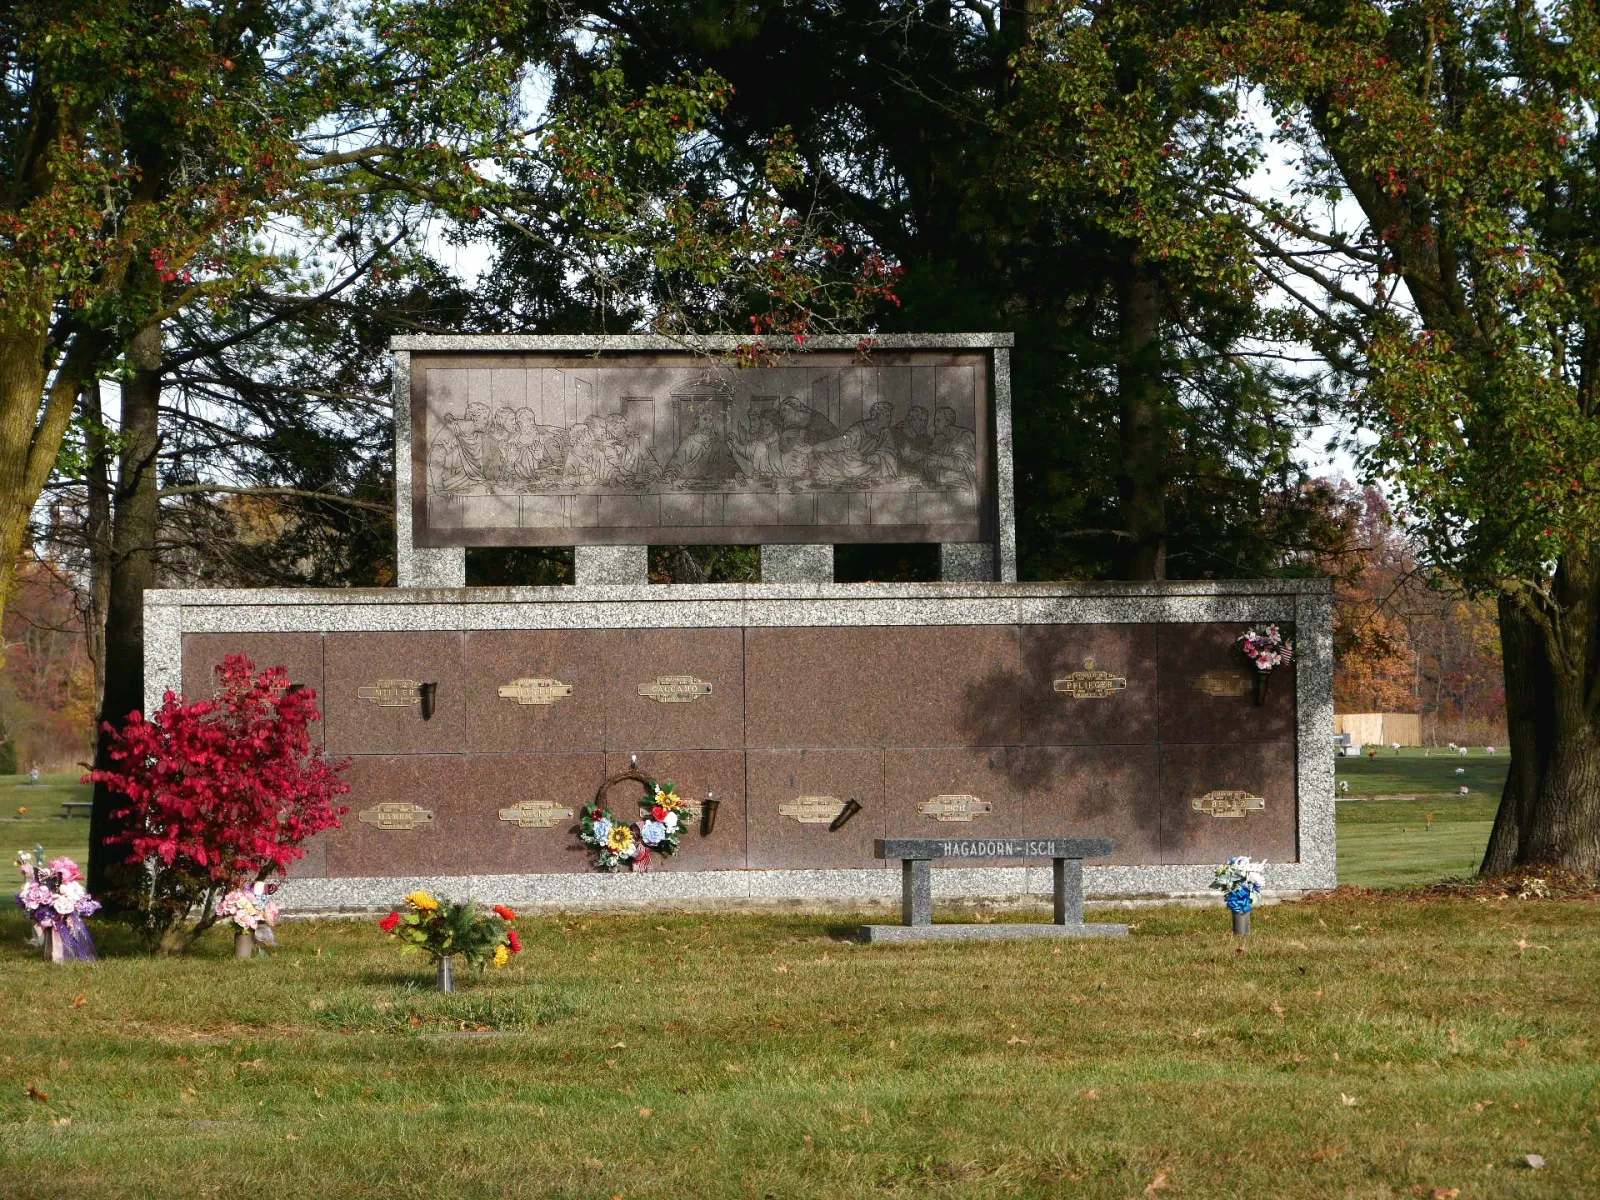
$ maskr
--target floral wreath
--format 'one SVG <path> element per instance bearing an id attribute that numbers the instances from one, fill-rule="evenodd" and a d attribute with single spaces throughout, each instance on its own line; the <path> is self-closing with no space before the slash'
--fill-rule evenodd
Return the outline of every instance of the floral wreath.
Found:
<path id="1" fill-rule="evenodd" d="M 600 787 L 593 804 L 582 809 L 579 830 L 580 840 L 592 850 L 594 866 L 614 872 L 626 866 L 635 871 L 647 870 L 653 853 L 671 855 L 677 853 L 685 823 L 694 815 L 690 805 L 678 794 L 674 783 L 658 781 L 636 770 L 628 770 L 609 777 Z M 643 785 L 645 794 L 640 801 L 641 815 L 638 821 L 630 824 L 618 820 L 606 805 L 607 794 L 615 784 L 632 780 Z"/>

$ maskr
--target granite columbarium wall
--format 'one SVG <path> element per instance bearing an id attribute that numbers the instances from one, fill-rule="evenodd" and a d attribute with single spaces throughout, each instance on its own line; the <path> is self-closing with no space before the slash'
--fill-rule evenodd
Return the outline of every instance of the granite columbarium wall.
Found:
<path id="1" fill-rule="evenodd" d="M 1267 859 L 1274 891 L 1334 886 L 1331 595 L 1326 581 L 1017 584 L 1007 335 L 884 338 L 870 369 L 833 343 L 786 374 L 692 372 L 655 338 L 438 338 L 397 340 L 397 452 L 399 589 L 153 591 L 146 593 L 147 701 L 170 689 L 203 696 L 223 655 L 237 651 L 317 689 L 325 719 L 316 729 L 331 759 L 350 758 L 348 817 L 312 843 L 280 896 L 289 911 L 381 908 L 414 886 L 524 904 L 893 900 L 899 896 L 899 865 L 873 859 L 874 838 L 1111 836 L 1116 855 L 1084 867 L 1092 897 L 1204 892 L 1214 864 L 1231 853 Z M 632 759 L 697 803 L 712 791 L 720 803 L 713 832 L 690 828 L 676 857 L 656 856 L 648 873 L 598 873 L 575 835 L 578 809 Z M 644 582 L 644 540 L 682 540 L 694 532 L 619 522 L 606 531 L 571 524 L 574 513 L 707 513 L 808 511 L 814 530 L 761 528 L 763 584 L 653 587 Z M 576 587 L 467 589 L 453 521 L 478 511 L 488 523 L 458 541 L 517 544 L 569 536 L 576 544 Z M 832 539 L 878 536 L 836 523 L 858 513 L 896 520 L 895 538 L 941 542 L 942 584 L 832 584 Z M 933 889 L 941 896 L 998 897 L 1050 893 L 1049 863 L 938 866 Z M 1292 623 L 1298 648 L 1257 706 L 1235 639 L 1251 623 Z M 836 831 L 828 826 L 848 799 L 861 811 Z M 611 807 L 630 816 L 636 795 L 618 791 Z"/>

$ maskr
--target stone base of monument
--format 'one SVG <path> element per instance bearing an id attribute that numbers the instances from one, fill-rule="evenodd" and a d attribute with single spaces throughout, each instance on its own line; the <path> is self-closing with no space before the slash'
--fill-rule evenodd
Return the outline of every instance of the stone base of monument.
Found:
<path id="1" fill-rule="evenodd" d="M 1074 937 L 1090 938 L 1127 936 L 1126 924 L 1086 924 L 1083 920 L 1082 859 L 1110 855 L 1114 849 L 1113 838 L 934 839 L 879 839 L 874 842 L 874 857 L 902 861 L 902 924 L 860 926 L 859 937 L 862 942 L 898 942 L 928 940 L 965 941 Z M 973 860 L 976 859 L 1050 858 L 1053 862 L 1053 921 L 1047 924 L 932 924 L 932 860 L 937 859 Z"/>
<path id="2" fill-rule="evenodd" d="M 859 928 L 859 939 L 863 942 L 954 941 L 975 941 L 1053 938 L 1110 938 L 1127 936 L 1129 928 L 1126 924 L 1087 924 L 1083 923 L 1059 925 L 1051 923 L 1023 924 L 978 924 L 961 923 L 933 925 L 864 925 Z"/>

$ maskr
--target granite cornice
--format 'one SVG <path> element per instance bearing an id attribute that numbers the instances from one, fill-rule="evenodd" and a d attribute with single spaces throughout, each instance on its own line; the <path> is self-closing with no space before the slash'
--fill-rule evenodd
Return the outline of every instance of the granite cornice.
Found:
<path id="1" fill-rule="evenodd" d="M 686 351 L 725 352 L 756 344 L 780 353 L 801 355 L 810 351 L 858 350 L 865 341 L 874 350 L 922 349 L 927 350 L 1008 348 L 1014 346 L 1014 334 L 1007 332 L 974 332 L 970 333 L 825 335 L 808 337 L 802 347 L 784 339 L 768 341 L 731 335 L 688 336 L 683 338 L 637 334 L 609 335 L 522 335 L 500 334 L 451 335 L 410 334 L 392 337 L 389 348 L 397 352 L 545 352 Z"/>
<path id="2" fill-rule="evenodd" d="M 580 586 L 451 588 L 253 589 L 152 589 L 145 592 L 146 607 L 339 606 L 445 604 L 456 605 L 645 603 L 668 606 L 690 602 L 760 602 L 806 601 L 889 602 L 900 600 L 1014 600 L 1019 602 L 1088 601 L 1110 603 L 1122 600 L 1173 601 L 1186 599 L 1321 596 L 1331 595 L 1331 581 L 1323 579 L 1138 582 L 1111 581 L 997 583 L 993 582 L 849 584 L 801 582 L 742 584 L 666 585 L 607 584 Z"/>

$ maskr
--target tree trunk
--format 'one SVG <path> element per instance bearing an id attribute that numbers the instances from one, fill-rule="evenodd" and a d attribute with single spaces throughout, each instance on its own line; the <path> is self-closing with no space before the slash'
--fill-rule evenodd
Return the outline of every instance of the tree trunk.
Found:
<path id="1" fill-rule="evenodd" d="M 1510 767 L 1480 872 L 1488 876 L 1504 874 L 1517 866 L 1523 830 L 1529 828 L 1539 789 L 1542 764 L 1549 759 L 1554 716 L 1550 709 L 1551 689 L 1550 670 L 1538 628 L 1510 597 L 1502 595 L 1498 602 L 1509 743 Z"/>
<path id="2" fill-rule="evenodd" d="M 1514 598 L 1502 598 L 1500 608 L 1512 765 L 1482 868 L 1491 875 L 1515 868 L 1556 867 L 1586 877 L 1600 877 L 1600 735 L 1590 698 L 1597 688 L 1596 616 L 1600 609 L 1600 580 L 1589 552 L 1565 555 L 1554 580 L 1555 601 L 1541 610 L 1551 629 L 1516 608 Z"/>
<path id="3" fill-rule="evenodd" d="M 109 598 L 111 549 L 111 486 L 98 377 L 85 382 L 82 393 L 82 410 L 85 416 L 87 513 L 85 530 L 90 579 L 86 634 L 87 648 L 93 671 L 93 691 L 95 710 L 99 711 L 103 702 L 105 683 L 105 622 Z"/>
<path id="4" fill-rule="evenodd" d="M 49 347 L 45 334 L 25 333 L 0 333 L 0 612 L 8 602 L 18 559 L 26 540 L 32 511 L 54 465 L 76 400 L 79 383 L 93 369 L 93 347 L 81 336 L 74 339 L 51 380 L 47 358 Z"/>
<path id="5" fill-rule="evenodd" d="M 1164 450 L 1161 423 L 1163 385 L 1160 334 L 1160 289 L 1151 272 L 1132 250 L 1117 279 L 1119 342 L 1117 361 L 1122 468 L 1119 478 L 1124 523 L 1129 534 L 1120 577 L 1129 580 L 1164 580 L 1167 542 Z"/>
<path id="6" fill-rule="evenodd" d="M 161 383 L 161 330 L 158 324 L 139 331 L 128 344 L 133 373 L 122 386 L 122 436 L 112 532 L 105 632 L 106 678 L 101 706 L 95 768 L 108 770 L 115 765 L 109 756 L 110 738 L 103 726 L 121 727 L 131 712 L 144 710 L 143 632 L 143 591 L 155 585 L 155 550 L 158 516 L 158 418 Z M 123 857 L 121 849 L 105 843 L 118 829 L 110 813 L 124 801 L 97 783 L 91 812 L 89 889 L 110 897 L 119 889 L 114 867 Z"/>

